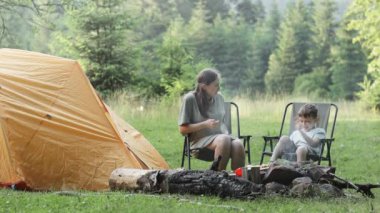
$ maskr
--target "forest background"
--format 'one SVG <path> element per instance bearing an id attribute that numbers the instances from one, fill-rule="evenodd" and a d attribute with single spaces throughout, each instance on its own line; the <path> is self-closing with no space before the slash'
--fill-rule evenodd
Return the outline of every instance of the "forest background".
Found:
<path id="1" fill-rule="evenodd" d="M 368 109 L 378 110 L 380 106 L 380 41 L 379 0 L 320 0 L 316 1 L 234 0 L 98 0 L 91 1 L 78 0 L 9 0 L 0 2 L 0 47 L 15 48 L 40 52 L 79 60 L 94 87 L 105 97 L 121 91 L 139 98 L 153 98 L 166 99 L 177 98 L 194 87 L 194 79 L 199 70 L 206 67 L 216 67 L 223 76 L 222 92 L 229 97 L 242 96 L 253 98 L 264 95 L 302 95 L 312 99 L 347 100 L 359 100 Z"/>

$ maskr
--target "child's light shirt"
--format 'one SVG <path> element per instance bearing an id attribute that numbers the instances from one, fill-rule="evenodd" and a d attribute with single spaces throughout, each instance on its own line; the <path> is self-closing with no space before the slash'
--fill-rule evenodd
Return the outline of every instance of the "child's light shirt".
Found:
<path id="1" fill-rule="evenodd" d="M 321 150 L 321 144 L 318 145 L 320 146 L 314 146 L 314 147 L 308 144 L 306 140 L 304 138 L 299 130 L 295 130 L 290 136 L 290 140 L 297 146 L 295 147 L 305 146 L 311 151 L 315 153 L 313 154 L 319 154 Z M 304 133 L 309 137 L 314 140 L 317 138 L 320 139 L 324 139 L 326 134 L 325 130 L 322 128 L 314 128 L 307 132 Z"/>

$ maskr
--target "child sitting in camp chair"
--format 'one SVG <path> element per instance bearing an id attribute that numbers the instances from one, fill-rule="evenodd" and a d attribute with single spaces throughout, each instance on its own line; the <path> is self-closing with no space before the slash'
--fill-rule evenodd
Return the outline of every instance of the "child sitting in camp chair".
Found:
<path id="1" fill-rule="evenodd" d="M 312 104 L 304 104 L 300 109 L 297 114 L 296 121 L 296 130 L 289 136 L 282 136 L 279 141 L 275 147 L 271 158 L 271 162 L 276 160 L 285 154 L 292 153 L 296 153 L 297 159 L 297 163 L 300 164 L 307 160 L 307 155 L 310 154 L 318 155 L 321 151 L 321 145 L 320 140 L 325 138 L 326 133 L 323 128 L 317 128 L 318 118 L 319 120 L 318 111 L 316 106 Z"/>

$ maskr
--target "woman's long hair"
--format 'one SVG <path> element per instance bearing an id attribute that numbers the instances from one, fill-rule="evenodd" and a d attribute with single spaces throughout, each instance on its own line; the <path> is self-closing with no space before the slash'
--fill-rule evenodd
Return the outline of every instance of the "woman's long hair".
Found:
<path id="1" fill-rule="evenodd" d="M 205 68 L 207 69 L 204 69 L 198 74 L 197 79 L 197 84 L 196 89 L 194 92 L 199 110 L 201 114 L 204 118 L 208 118 L 209 117 L 207 113 L 208 110 L 210 105 L 209 98 L 210 98 L 206 92 L 202 87 L 202 84 L 207 85 L 211 84 L 213 82 L 219 78 L 220 78 L 220 75 L 218 71 L 214 69 L 209 68 Z"/>

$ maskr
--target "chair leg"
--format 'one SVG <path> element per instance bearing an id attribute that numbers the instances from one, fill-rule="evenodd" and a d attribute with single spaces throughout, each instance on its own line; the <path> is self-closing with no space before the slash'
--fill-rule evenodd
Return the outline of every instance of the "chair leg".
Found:
<path id="1" fill-rule="evenodd" d="M 327 142 L 327 153 L 326 157 L 328 160 L 329 166 L 330 168 L 332 164 L 331 161 L 330 151 L 331 143 L 330 142 Z"/>
<path id="2" fill-rule="evenodd" d="M 191 159 L 190 154 L 188 156 L 188 170 L 191 170 L 191 161 L 190 163 Z"/>
<path id="3" fill-rule="evenodd" d="M 265 154 L 264 156 L 265 149 L 266 151 L 267 141 L 264 141 L 264 146 L 262 152 L 261 160 L 260 161 L 260 165 L 262 165 L 264 158 Z"/>
<path id="4" fill-rule="evenodd" d="M 250 137 L 248 137 L 247 140 L 247 152 L 246 150 L 248 157 L 248 164 L 251 165 L 251 161 L 250 150 Z"/>
<path id="5" fill-rule="evenodd" d="M 187 136 L 186 139 L 187 149 L 188 163 L 188 169 L 191 170 L 191 161 L 190 163 L 191 159 L 190 146 L 189 138 Z"/>
<path id="6" fill-rule="evenodd" d="M 181 168 L 184 168 L 184 164 L 185 158 L 186 147 L 187 143 L 186 144 L 186 139 L 185 137 L 184 143 L 182 157 Z"/>
<path id="7" fill-rule="evenodd" d="M 191 170 L 191 157 L 189 153 L 188 158 L 188 170 Z"/>
<path id="8" fill-rule="evenodd" d="M 182 155 L 181 168 L 184 168 L 185 160 L 185 156 L 187 153 L 188 166 L 189 171 L 191 169 L 191 165 L 190 160 L 191 160 L 190 149 L 190 145 L 189 138 L 187 137 L 185 137 L 184 140 L 183 152 Z"/>
<path id="9" fill-rule="evenodd" d="M 270 147 L 272 154 L 274 149 L 273 146 L 273 142 L 274 141 L 270 140 Z"/>

